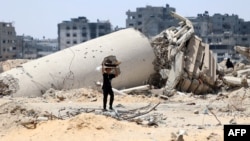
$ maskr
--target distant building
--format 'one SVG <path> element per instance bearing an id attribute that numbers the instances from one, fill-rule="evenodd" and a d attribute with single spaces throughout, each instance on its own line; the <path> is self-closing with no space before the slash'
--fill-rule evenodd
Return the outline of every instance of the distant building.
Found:
<path id="1" fill-rule="evenodd" d="M 241 19 L 236 15 L 230 15 L 226 14 L 222 15 L 217 13 L 210 17 L 208 11 L 206 11 L 202 14 L 198 14 L 197 17 L 188 17 L 188 18 L 192 23 L 194 27 L 195 31 L 195 34 L 202 38 L 202 41 L 206 43 L 210 44 L 210 49 L 213 50 L 214 56 L 218 57 L 217 58 L 218 63 L 219 62 L 226 58 L 230 58 L 235 61 L 239 61 L 242 57 L 232 48 L 236 45 L 250 47 L 250 22 L 246 22 L 242 19 Z"/>
<path id="2" fill-rule="evenodd" d="M 57 51 L 58 51 L 58 43 L 57 39 L 43 39 L 41 40 L 37 39 L 33 39 L 33 37 L 29 36 L 17 36 L 17 42 L 19 47 L 20 45 L 21 50 L 19 53 L 20 58 L 25 59 L 36 59 L 53 53 Z"/>
<path id="3" fill-rule="evenodd" d="M 12 23 L 2 22 L 0 22 L 0 61 L 2 61 L 10 59 L 15 59 L 19 57 L 18 54 L 20 51 L 18 47 L 16 45 L 16 32 L 14 26 L 12 26 Z"/>
<path id="4" fill-rule="evenodd" d="M 37 57 L 38 58 L 51 54 L 58 51 L 59 49 L 58 44 L 58 40 L 56 39 L 44 39 L 40 40 L 36 40 Z"/>
<path id="5" fill-rule="evenodd" d="M 74 18 L 70 20 L 72 21 L 65 21 L 61 23 L 58 24 L 58 41 L 59 49 L 61 50 L 72 46 L 89 40 L 98 37 L 102 36 L 106 34 L 111 33 L 111 25 L 109 21 L 99 21 L 98 19 L 96 23 L 90 23 L 86 17 L 77 17 L 79 18 Z"/>
<path id="6" fill-rule="evenodd" d="M 154 36 L 158 34 L 165 29 L 177 24 L 178 22 L 175 18 L 170 15 L 171 11 L 175 12 L 175 8 L 170 7 L 167 3 L 166 6 L 167 7 L 157 7 L 147 6 L 144 8 L 137 8 L 135 12 L 131 12 L 129 9 L 126 13 L 127 17 L 126 22 L 126 26 L 127 28 L 132 27 L 140 31 L 146 35 L 146 36 L 150 37 Z"/>

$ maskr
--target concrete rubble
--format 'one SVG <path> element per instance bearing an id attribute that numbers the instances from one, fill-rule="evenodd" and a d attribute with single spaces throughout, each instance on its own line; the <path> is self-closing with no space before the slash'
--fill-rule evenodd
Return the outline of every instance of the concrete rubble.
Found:
<path id="1" fill-rule="evenodd" d="M 163 31 L 158 35 L 150 39 L 137 30 L 130 28 L 121 30 L 60 51 L 55 53 L 35 60 L 29 61 L 14 68 L 1 73 L 0 78 L 0 95 L 11 95 L 15 97 L 25 96 L 26 97 L 33 96 L 31 97 L 41 96 L 51 88 L 58 90 L 79 88 L 86 87 L 94 88 L 98 87 L 97 83 L 103 80 L 99 69 L 97 72 L 97 67 L 101 65 L 102 61 L 108 56 L 121 63 L 119 66 L 120 76 L 113 80 L 113 86 L 117 93 L 124 93 L 127 89 L 140 88 L 140 86 L 150 86 L 146 88 L 164 88 L 162 97 L 174 95 L 176 91 L 198 94 L 214 93 L 223 86 L 232 87 L 248 87 L 250 84 L 249 74 L 250 68 L 244 64 L 235 64 L 235 68 L 227 69 L 223 63 L 218 63 L 213 56 L 213 52 L 209 49 L 209 45 L 203 42 L 202 39 L 194 34 L 194 28 L 191 22 L 187 19 L 173 12 L 172 16 L 180 20 L 178 26 L 169 28 Z M 249 48 L 237 46 L 234 49 L 249 59 L 250 57 Z"/>
<path id="2" fill-rule="evenodd" d="M 230 87 L 249 87 L 250 85 L 250 64 L 249 66 L 250 56 L 250 47 L 236 46 L 233 48 L 244 57 L 246 58 L 246 61 L 244 61 L 249 63 L 241 63 L 240 62 L 235 64 L 234 68 L 228 71 L 224 71 L 224 75 L 225 75 L 223 78 L 223 82 L 229 86 Z"/>
<path id="3" fill-rule="evenodd" d="M 169 95 L 176 90 L 184 92 L 191 92 L 197 94 L 201 94 L 211 92 L 213 92 L 216 82 L 217 77 L 216 72 L 216 67 L 217 63 L 213 55 L 211 50 L 209 50 L 209 45 L 202 42 L 200 38 L 194 34 L 194 29 L 191 22 L 187 19 L 180 16 L 175 13 L 172 13 L 173 16 L 181 21 L 178 27 L 171 27 L 162 32 L 155 37 L 151 39 L 151 44 L 154 50 L 156 57 L 154 61 L 155 69 L 156 73 L 161 74 L 161 79 L 165 79 L 166 85 L 165 83 L 164 94 Z"/>

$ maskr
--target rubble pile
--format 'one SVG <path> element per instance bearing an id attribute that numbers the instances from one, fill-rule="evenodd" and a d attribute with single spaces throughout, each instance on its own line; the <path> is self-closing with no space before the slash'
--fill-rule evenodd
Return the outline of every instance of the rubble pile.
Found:
<path id="1" fill-rule="evenodd" d="M 0 76 L 0 96 L 3 95 L 8 95 L 12 93 L 17 91 L 19 87 L 18 86 L 18 80 L 11 76 L 11 75 L 7 75 L 4 77 Z"/>
<path id="2" fill-rule="evenodd" d="M 28 59 L 9 59 L 11 60 L 1 61 L 0 64 L 0 71 L 1 73 L 5 71 L 9 70 L 13 68 L 18 67 L 27 62 L 31 60 Z"/>
<path id="3" fill-rule="evenodd" d="M 153 63 L 155 65 L 155 69 L 156 73 L 160 74 L 162 79 L 166 80 L 164 93 L 170 96 L 173 91 L 177 90 L 185 92 L 192 92 L 196 94 L 201 94 L 209 92 L 213 92 L 216 82 L 217 75 L 216 74 L 216 61 L 213 56 L 211 51 L 209 49 L 209 45 L 202 42 L 200 38 L 194 35 L 194 29 L 190 21 L 180 16 L 175 13 L 172 13 L 173 16 L 181 20 L 178 27 L 171 27 L 162 32 L 158 35 L 153 38 L 151 42 L 156 58 Z"/>
<path id="4" fill-rule="evenodd" d="M 226 65 L 226 60 L 221 61 L 223 62 L 218 63 L 217 70 L 218 74 L 220 75 L 221 79 L 226 86 L 227 88 L 244 87 L 249 87 L 250 85 L 250 64 L 249 66 L 250 56 L 249 47 L 235 46 L 234 49 L 243 56 L 243 60 L 242 60 L 239 62 L 235 63 L 233 68 L 227 68 Z"/>
<path id="5" fill-rule="evenodd" d="M 247 58 L 248 58 L 249 61 L 250 59 L 250 48 L 248 47 L 239 46 L 235 46 L 234 49 L 241 54 Z"/>

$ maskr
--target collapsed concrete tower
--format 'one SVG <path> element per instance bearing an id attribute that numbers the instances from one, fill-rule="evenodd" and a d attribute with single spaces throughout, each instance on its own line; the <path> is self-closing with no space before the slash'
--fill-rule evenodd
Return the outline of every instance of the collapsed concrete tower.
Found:
<path id="1" fill-rule="evenodd" d="M 18 67 L 2 73 L 0 76 L 0 94 L 10 94 L 15 97 L 24 96 L 41 96 L 44 92 L 50 88 L 59 89 L 69 89 L 85 87 L 96 87 L 95 81 L 101 81 L 102 77 L 101 72 L 95 70 L 96 68 L 101 65 L 104 57 L 111 55 L 116 56 L 121 63 L 120 67 L 121 73 L 117 78 L 113 80 L 113 86 L 118 89 L 139 86 L 145 84 L 150 74 L 154 72 L 152 61 L 154 58 L 154 54 L 148 38 L 135 29 L 129 28 L 112 33 L 71 47 L 41 58 L 36 60 L 30 61 Z"/>

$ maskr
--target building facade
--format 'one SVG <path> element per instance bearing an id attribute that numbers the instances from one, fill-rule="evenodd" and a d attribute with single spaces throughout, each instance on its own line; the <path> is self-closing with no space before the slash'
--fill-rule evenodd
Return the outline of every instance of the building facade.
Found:
<path id="1" fill-rule="evenodd" d="M 102 36 L 106 34 L 111 33 L 111 25 L 109 21 L 102 21 L 96 20 L 98 21 L 94 23 L 90 23 L 86 17 L 77 17 L 79 18 L 74 18 L 70 20 L 72 21 L 65 21 L 61 23 L 58 24 L 58 41 L 59 49 L 61 50 L 72 46 L 89 40 L 98 37 Z"/>
<path id="2" fill-rule="evenodd" d="M 53 53 L 59 50 L 58 47 L 58 40 L 56 39 L 34 39 L 33 37 L 29 36 L 17 36 L 17 45 L 20 49 L 19 54 L 19 58 L 24 59 L 36 59 Z"/>
<path id="3" fill-rule="evenodd" d="M 133 12 L 129 10 L 126 13 L 127 17 L 126 22 L 126 27 L 128 28 L 132 27 L 140 31 L 146 35 L 146 36 L 150 37 L 154 36 L 158 34 L 165 29 L 172 26 L 177 24 L 178 22 L 175 18 L 171 16 L 170 12 L 172 11 L 175 12 L 175 8 L 170 7 L 167 3 L 166 7 L 157 7 L 147 6 L 143 8 L 137 8 L 135 12 Z"/>
<path id="4" fill-rule="evenodd" d="M 195 30 L 195 34 L 202 38 L 203 42 L 210 44 L 210 49 L 213 50 L 214 55 L 217 59 L 218 63 L 219 62 L 226 58 L 230 58 L 236 62 L 237 61 L 241 60 L 241 56 L 234 50 L 234 46 L 237 46 L 235 45 L 250 47 L 250 22 L 246 22 L 242 19 L 239 18 L 238 15 L 218 14 L 214 14 L 213 16 L 209 16 L 208 12 L 206 11 L 202 14 L 198 14 L 197 17 L 190 17 L 188 18 L 193 24 Z"/>
<path id="5" fill-rule="evenodd" d="M 19 57 L 18 55 L 20 51 L 20 50 L 16 45 L 16 32 L 14 26 L 13 27 L 12 23 L 2 22 L 0 22 L 0 61 L 2 61 L 10 59 L 15 59 Z"/>

